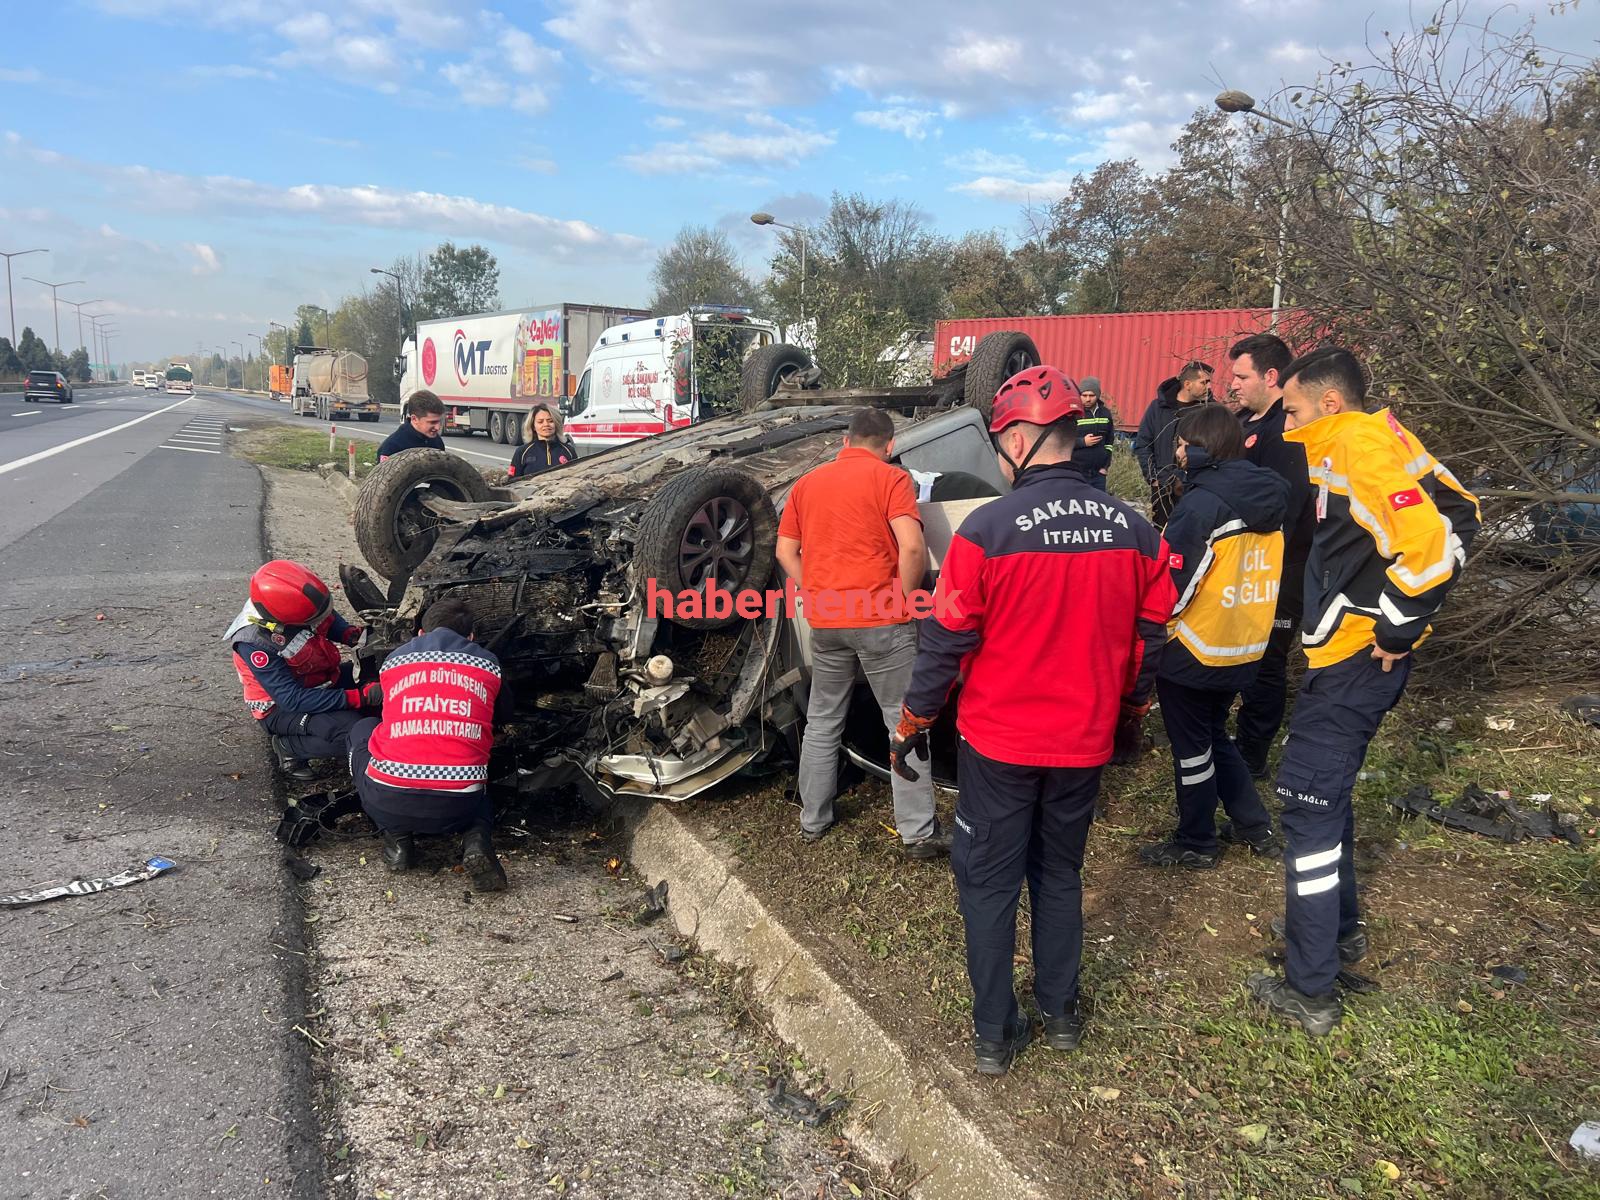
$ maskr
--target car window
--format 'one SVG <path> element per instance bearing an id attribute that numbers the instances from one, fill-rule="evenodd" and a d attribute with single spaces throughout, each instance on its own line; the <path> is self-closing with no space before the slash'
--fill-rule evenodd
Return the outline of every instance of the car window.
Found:
<path id="1" fill-rule="evenodd" d="M 592 372 L 586 369 L 581 377 L 574 394 L 566 403 L 566 415 L 578 415 L 585 411 L 589 402 L 590 389 Z"/>
<path id="2" fill-rule="evenodd" d="M 895 456 L 895 461 L 913 471 L 939 474 L 958 472 L 976 476 L 997 486 L 997 490 L 1006 490 L 999 476 L 995 455 L 990 442 L 972 424 L 961 424 L 938 436 L 900 451 Z"/>
<path id="3" fill-rule="evenodd" d="M 56 374 L 53 372 L 41 371 L 34 371 L 29 373 L 28 378 L 28 383 L 35 384 L 53 385 L 56 381 Z"/>

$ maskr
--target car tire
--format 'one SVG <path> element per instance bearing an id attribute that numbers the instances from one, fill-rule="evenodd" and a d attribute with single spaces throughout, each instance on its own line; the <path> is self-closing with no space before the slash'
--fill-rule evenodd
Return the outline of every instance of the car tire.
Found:
<path id="1" fill-rule="evenodd" d="M 1015 374 L 1041 363 L 1039 352 L 1032 338 L 1018 331 L 1000 331 L 987 335 L 979 341 L 966 367 L 963 395 L 966 405 L 978 411 L 987 423 L 990 417 L 994 397 L 1002 385 Z"/>
<path id="2" fill-rule="evenodd" d="M 752 474 L 732 466 L 692 467 L 673 476 L 648 503 L 640 519 L 635 554 L 636 581 L 643 590 L 652 579 L 658 588 L 676 595 L 686 591 L 703 591 L 712 578 L 727 592 L 765 588 L 773 573 L 778 522 L 776 510 L 765 488 Z M 672 623 L 688 629 L 715 630 L 740 619 L 732 612 L 722 616 L 671 617 Z"/>
<path id="3" fill-rule="evenodd" d="M 479 473 L 461 458 L 447 451 L 423 448 L 404 451 L 377 464 L 361 486 L 355 506 L 354 523 L 358 545 L 367 563 L 382 576 L 391 581 L 407 576 L 429 554 L 437 537 L 437 519 L 421 505 L 417 493 L 423 488 L 451 500 L 479 503 L 491 499 L 491 489 Z"/>
<path id="4" fill-rule="evenodd" d="M 789 344 L 780 343 L 756 349 L 745 361 L 742 368 L 739 401 L 741 412 L 751 412 L 764 404 L 782 385 L 813 366 L 812 358 L 803 348 Z"/>

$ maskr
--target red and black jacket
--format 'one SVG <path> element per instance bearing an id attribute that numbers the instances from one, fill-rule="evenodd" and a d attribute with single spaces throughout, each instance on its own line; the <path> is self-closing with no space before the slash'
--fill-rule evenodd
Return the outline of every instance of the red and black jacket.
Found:
<path id="1" fill-rule="evenodd" d="M 360 690 L 339 686 L 346 681 L 339 645 L 356 645 L 364 630 L 346 622 L 336 613 L 329 613 L 316 628 L 267 627 L 250 619 L 255 610 L 248 604 L 228 631 L 235 665 L 247 707 L 255 719 L 263 720 L 275 707 L 294 715 L 361 708 Z"/>
<path id="2" fill-rule="evenodd" d="M 962 736 L 983 756 L 1016 765 L 1078 767 L 1104 765 L 1110 758 L 1121 705 L 1142 705 L 1149 699 L 1176 596 L 1162 536 L 1134 509 L 1090 485 L 1068 462 L 1026 469 L 1011 492 L 970 513 L 957 532 L 942 565 L 934 615 L 922 623 L 919 653 L 904 703 L 910 713 L 930 717 L 939 711 L 959 676 L 964 679 L 957 724 Z"/>
<path id="3" fill-rule="evenodd" d="M 371 757 L 366 770 L 369 780 L 389 787 L 410 790 L 467 792 L 480 790 L 487 779 L 496 705 L 501 686 L 501 667 L 494 653 L 450 629 L 436 629 L 415 638 L 388 655 L 379 673 L 384 697 L 382 719 L 368 741 Z"/>

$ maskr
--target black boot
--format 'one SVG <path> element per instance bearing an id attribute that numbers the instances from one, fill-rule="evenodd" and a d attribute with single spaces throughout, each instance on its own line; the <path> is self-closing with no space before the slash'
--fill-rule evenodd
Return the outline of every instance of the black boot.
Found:
<path id="1" fill-rule="evenodd" d="M 408 870 L 414 865 L 415 847 L 413 833 L 397 833 L 387 830 L 383 830 L 382 856 L 391 871 L 396 873 Z"/>
<path id="2" fill-rule="evenodd" d="M 1015 1059 L 1031 1042 L 1033 1035 L 1031 1019 L 1026 1012 L 1019 1012 L 1017 1028 L 1001 1041 L 996 1042 L 981 1038 L 974 1038 L 975 1065 L 978 1073 L 991 1076 L 999 1076 L 1007 1073 Z"/>
<path id="3" fill-rule="evenodd" d="M 464 833 L 462 863 L 465 871 L 472 879 L 476 890 L 481 892 L 502 891 L 508 888 L 507 877 L 492 844 L 490 828 L 484 824 L 473 828 Z"/>
<path id="4" fill-rule="evenodd" d="M 1292 987 L 1285 979 L 1265 973 L 1254 973 L 1247 978 L 1247 986 L 1252 996 L 1275 1014 L 1299 1024 L 1306 1033 L 1314 1037 L 1327 1036 L 1342 1020 L 1342 1006 L 1336 994 L 1332 993 L 1321 996 L 1309 996 Z"/>
<path id="5" fill-rule="evenodd" d="M 299 780 L 310 780 L 316 777 L 307 760 L 296 757 L 287 747 L 286 740 L 274 734 L 271 738 L 272 747 L 280 768 L 289 777 Z"/>

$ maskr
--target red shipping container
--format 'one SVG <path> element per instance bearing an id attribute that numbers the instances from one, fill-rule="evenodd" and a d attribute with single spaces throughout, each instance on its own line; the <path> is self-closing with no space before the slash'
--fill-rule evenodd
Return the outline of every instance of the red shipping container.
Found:
<path id="1" fill-rule="evenodd" d="M 1118 428 L 1134 431 L 1162 381 L 1174 375 L 1184 363 L 1194 358 L 1212 365 L 1216 373 L 1212 390 L 1221 399 L 1232 376 L 1226 353 L 1232 343 L 1245 335 L 1266 330 L 1272 321 L 1270 309 L 1223 309 L 1012 318 L 943 320 L 936 324 L 934 370 L 936 378 L 967 361 L 979 341 L 990 332 L 1013 330 L 1028 334 L 1034 341 L 1044 362 L 1059 368 L 1074 379 L 1093 375 L 1101 380 L 1103 397 L 1115 412 Z"/>

